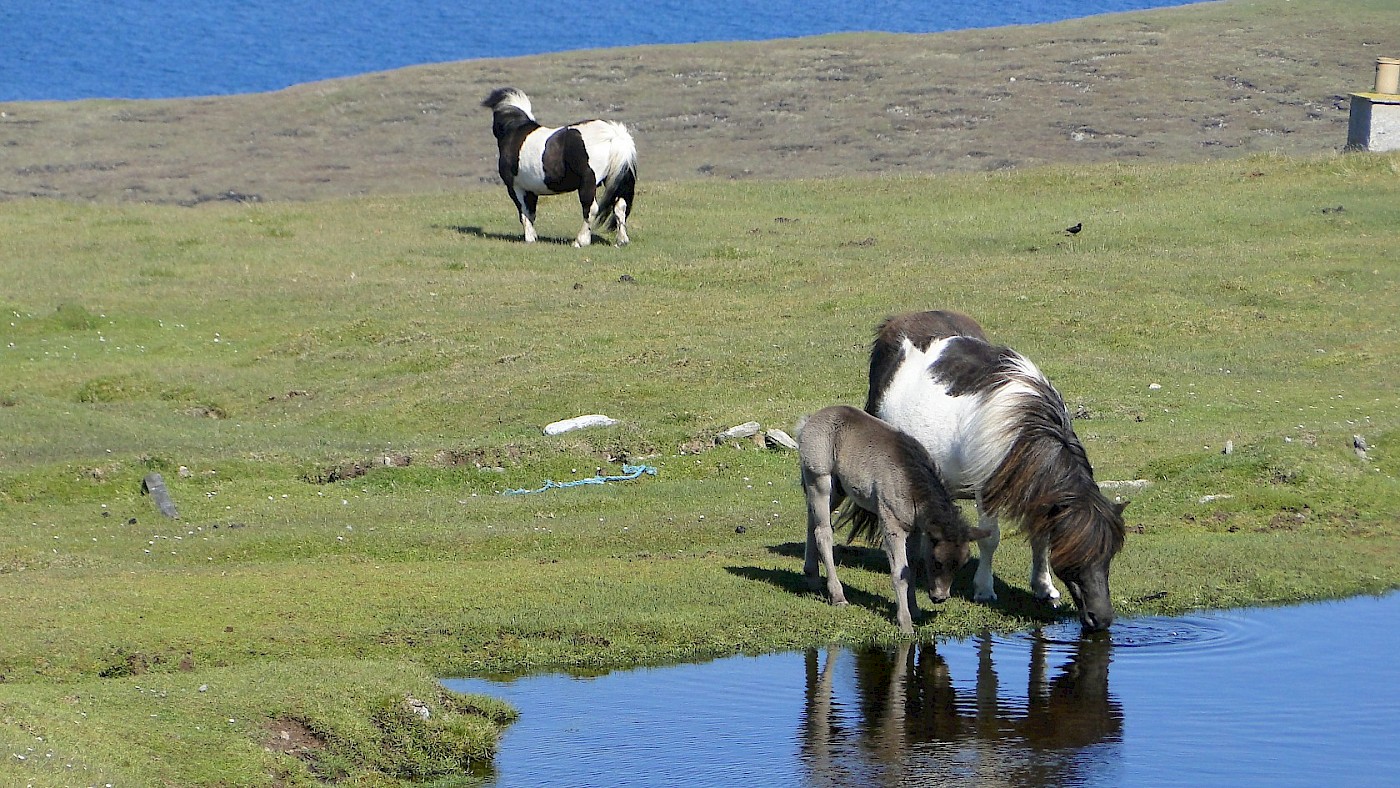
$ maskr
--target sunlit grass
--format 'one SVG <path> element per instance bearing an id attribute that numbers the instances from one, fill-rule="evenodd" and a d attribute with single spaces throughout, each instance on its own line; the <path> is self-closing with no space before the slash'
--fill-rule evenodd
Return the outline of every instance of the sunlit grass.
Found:
<path id="1" fill-rule="evenodd" d="M 630 248 L 523 245 L 505 200 L 494 194 L 189 208 L 0 203 L 0 250 L 13 265 L 0 301 L 0 591 L 2 743 L 16 751 L 43 735 L 85 780 L 190 783 L 192 774 L 279 774 L 292 785 L 326 768 L 393 782 L 414 769 L 441 770 L 440 753 L 391 764 L 368 742 L 397 729 L 382 705 L 411 695 L 451 712 L 451 696 L 424 698 L 435 675 L 540 669 L 582 670 L 834 642 L 854 644 L 891 641 L 889 577 L 874 550 L 846 553 L 849 609 L 833 609 L 801 582 L 802 505 L 792 455 L 743 442 L 714 446 L 717 432 L 747 420 L 790 431 L 798 416 L 836 402 L 862 403 L 871 331 L 888 314 L 911 309 L 960 308 L 1040 364 L 1066 397 L 1100 480 L 1147 480 L 1129 508 L 1129 542 L 1113 569 L 1114 602 L 1124 616 L 1393 589 L 1400 578 L 1397 544 L 1397 269 L 1389 261 L 1400 166 L 1393 155 L 1302 158 L 1266 157 L 1196 166 L 1104 166 L 951 177 L 644 186 Z M 971 604 L 966 577 L 919 631 L 927 638 L 1024 627 L 1049 615 L 1025 594 L 1026 546 L 1010 538 L 1001 552 L 1002 603 Z M 302 721 L 329 720 L 320 765 L 262 750 L 259 725 L 291 714 L 301 693 L 317 699 Z M 414 741 L 441 736 L 480 757 L 497 718 L 465 710 Z M 511 497 L 500 492 L 615 471 L 623 458 L 659 471 L 632 482 Z M 544 437 L 543 424 L 588 412 L 620 419 L 614 428 Z M 182 517 L 166 520 L 139 490 L 147 473 L 161 472 Z M 542 236 L 570 237 L 571 212 L 544 212 Z M 87 699 L 125 696 L 70 733 Z M 159 710 L 135 686 L 166 692 Z M 209 718 L 241 721 L 212 735 Z"/>

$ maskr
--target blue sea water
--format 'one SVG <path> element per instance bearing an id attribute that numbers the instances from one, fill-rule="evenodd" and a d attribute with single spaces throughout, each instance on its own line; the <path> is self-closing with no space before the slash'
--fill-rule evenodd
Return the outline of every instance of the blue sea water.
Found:
<path id="1" fill-rule="evenodd" d="M 851 31 L 927 32 L 1045 22 L 1115 12 L 1185 4 L 1180 0 L 996 0 L 737 0 L 721 3 L 675 0 L 599 3 L 556 0 L 364 0 L 348 4 L 313 0 L 105 0 L 5 0 L 0 3 L 0 101 L 100 98 L 162 98 L 264 92 L 300 83 L 428 63 L 620 46 L 782 38 Z"/>

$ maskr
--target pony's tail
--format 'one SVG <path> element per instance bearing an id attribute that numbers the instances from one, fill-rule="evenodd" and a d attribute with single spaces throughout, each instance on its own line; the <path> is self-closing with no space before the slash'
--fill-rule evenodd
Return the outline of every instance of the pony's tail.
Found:
<path id="1" fill-rule="evenodd" d="M 634 206 L 637 162 L 637 153 L 634 141 L 626 127 L 622 123 L 608 122 L 611 133 L 608 148 L 608 155 L 600 180 L 605 187 L 598 199 L 598 217 L 599 229 L 611 231 L 617 228 L 617 220 L 614 209 L 620 200 L 626 200 L 625 213 L 629 213 Z"/>
<path id="2" fill-rule="evenodd" d="M 848 535 L 847 544 L 851 543 L 859 538 L 869 542 L 874 542 L 878 538 L 883 538 L 880 532 L 878 516 L 856 505 L 851 499 L 847 498 L 838 509 L 838 514 L 833 526 L 838 529 L 850 523 L 851 529 Z"/>

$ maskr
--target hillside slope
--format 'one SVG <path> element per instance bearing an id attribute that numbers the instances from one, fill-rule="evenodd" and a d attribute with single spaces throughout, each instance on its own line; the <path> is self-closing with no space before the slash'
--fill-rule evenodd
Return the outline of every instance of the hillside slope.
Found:
<path id="1" fill-rule="evenodd" d="M 1338 149 L 1345 142 L 1349 92 L 1370 88 L 1375 58 L 1400 41 L 1400 18 L 1386 0 L 1304 3 L 1281 0 L 1226 0 L 1173 9 L 1109 15 L 1055 24 L 920 35 L 854 34 L 779 41 L 629 48 L 441 64 L 308 84 L 269 94 L 176 100 L 11 103 L 0 106 L 0 199 L 39 196 L 76 200 L 194 203 L 212 199 L 302 200 L 375 193 L 435 193 L 496 186 L 494 144 L 480 99 L 494 86 L 514 84 L 531 94 L 539 119 L 550 126 L 600 115 L 627 121 L 640 141 L 643 180 L 818 177 L 842 174 L 992 170 L 1046 163 L 1141 159 L 1184 161 L 1254 152 L 1312 153 Z"/>

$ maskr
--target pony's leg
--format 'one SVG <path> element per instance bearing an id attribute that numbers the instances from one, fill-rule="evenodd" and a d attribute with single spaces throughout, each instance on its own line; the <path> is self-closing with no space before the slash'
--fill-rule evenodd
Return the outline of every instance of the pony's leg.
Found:
<path id="1" fill-rule="evenodd" d="M 520 189 L 512 189 L 512 196 L 516 203 L 519 211 L 519 218 L 524 230 L 524 242 L 533 243 L 537 241 L 537 234 L 534 223 L 537 208 L 538 196 L 533 193 Z"/>
<path id="2" fill-rule="evenodd" d="M 626 227 L 628 204 L 626 199 L 619 198 L 614 207 L 613 212 L 617 225 L 617 236 L 616 245 L 620 247 L 630 244 L 630 240 L 627 234 Z"/>
<path id="3" fill-rule="evenodd" d="M 578 190 L 579 197 L 583 215 L 583 225 L 577 236 L 573 246 L 579 248 L 589 246 L 591 242 L 591 228 L 597 221 L 599 207 L 596 200 L 597 189 L 590 171 Z"/>
<path id="4" fill-rule="evenodd" d="M 1037 600 L 1048 601 L 1052 607 L 1058 607 L 1060 600 L 1060 594 L 1054 584 L 1049 558 L 1049 545 L 1047 540 L 1032 540 L 1032 563 L 1030 581 L 1030 587 Z"/>
<path id="5" fill-rule="evenodd" d="M 832 509 L 840 502 L 833 499 L 833 487 L 831 474 L 810 474 L 804 470 L 803 483 L 808 509 L 808 529 L 804 560 L 804 574 L 809 584 L 814 587 L 820 583 L 818 560 L 825 567 L 827 576 L 827 589 L 832 605 L 841 606 L 848 604 L 844 596 L 844 590 L 837 576 L 834 558 L 834 535 L 830 517 Z"/>
<path id="6" fill-rule="evenodd" d="M 978 602 L 993 602 L 998 599 L 994 589 L 993 558 L 1000 541 L 1000 532 L 997 518 L 984 512 L 980 492 L 976 500 L 979 517 L 978 527 L 988 531 L 988 536 L 978 540 L 979 562 L 974 577 L 974 600 Z"/>
<path id="7" fill-rule="evenodd" d="M 907 532 L 882 516 L 881 518 L 884 534 L 883 544 L 889 563 L 897 613 L 897 619 L 901 632 L 905 634 L 913 634 L 913 616 L 918 612 L 907 554 Z"/>

